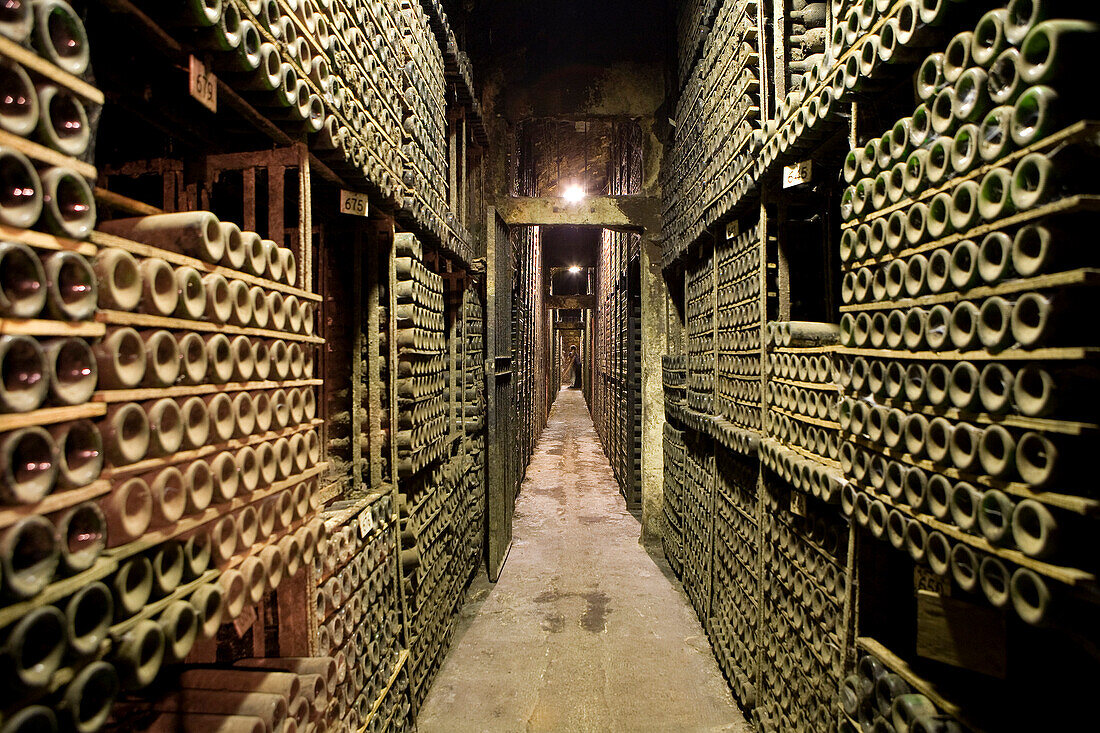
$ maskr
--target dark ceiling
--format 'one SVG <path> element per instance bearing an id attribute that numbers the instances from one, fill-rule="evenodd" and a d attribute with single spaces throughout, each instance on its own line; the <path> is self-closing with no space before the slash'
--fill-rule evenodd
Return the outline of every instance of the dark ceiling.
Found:
<path id="1" fill-rule="evenodd" d="M 475 73 L 481 73 L 504 62 L 521 65 L 508 69 L 516 75 L 515 82 L 521 83 L 565 69 L 575 70 L 579 67 L 606 68 L 619 62 L 660 60 L 663 56 L 670 30 L 668 0 L 466 0 L 462 5 L 464 12 L 458 25 L 463 31 L 466 49 L 474 63 Z"/>
<path id="2" fill-rule="evenodd" d="M 565 226 L 541 227 L 544 268 L 578 266 L 595 268 L 602 229 L 593 227 Z"/>

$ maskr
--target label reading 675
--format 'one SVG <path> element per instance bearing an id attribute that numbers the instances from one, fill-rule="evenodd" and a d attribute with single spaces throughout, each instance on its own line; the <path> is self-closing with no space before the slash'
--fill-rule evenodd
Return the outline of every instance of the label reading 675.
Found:
<path id="1" fill-rule="evenodd" d="M 351 215 L 365 217 L 369 216 L 369 202 L 367 194 L 345 190 L 341 190 L 340 195 L 340 209 L 341 213 Z"/>

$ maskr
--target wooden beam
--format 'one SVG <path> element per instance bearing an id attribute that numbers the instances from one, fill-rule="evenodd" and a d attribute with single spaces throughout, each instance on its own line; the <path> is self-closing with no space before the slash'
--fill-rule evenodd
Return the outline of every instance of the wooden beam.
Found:
<path id="1" fill-rule="evenodd" d="M 551 295 L 545 297 L 545 304 L 548 309 L 594 309 L 596 305 L 596 300 L 594 295 Z"/>
<path id="2" fill-rule="evenodd" d="M 524 225 L 568 225 L 593 226 L 612 229 L 648 232 L 654 234 L 660 231 L 661 224 L 659 199 L 655 197 L 637 196 L 593 196 L 573 204 L 557 197 L 510 197 L 500 202 L 499 212 L 509 226 Z"/>

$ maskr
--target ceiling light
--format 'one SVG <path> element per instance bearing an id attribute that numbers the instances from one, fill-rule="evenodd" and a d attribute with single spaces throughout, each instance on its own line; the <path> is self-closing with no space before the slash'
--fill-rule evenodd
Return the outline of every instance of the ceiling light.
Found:
<path id="1" fill-rule="evenodd" d="M 577 203 L 581 201 L 585 198 L 585 192 L 579 185 L 573 184 L 564 189 L 563 197 L 567 203 Z"/>
<path id="2" fill-rule="evenodd" d="M 569 266 L 568 271 L 573 274 L 576 274 L 580 272 L 582 268 L 579 266 L 574 265 L 574 266 Z"/>

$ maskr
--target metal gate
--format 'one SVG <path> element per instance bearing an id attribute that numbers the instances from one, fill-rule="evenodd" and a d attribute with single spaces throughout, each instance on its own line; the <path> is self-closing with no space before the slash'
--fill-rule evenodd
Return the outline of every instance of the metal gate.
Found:
<path id="1" fill-rule="evenodd" d="M 516 451 L 511 443 L 515 438 L 517 417 L 513 408 L 512 320 L 513 296 L 513 277 L 516 270 L 515 256 L 507 225 L 497 214 L 495 208 L 489 206 L 487 231 L 486 336 L 487 361 L 486 365 L 488 421 L 488 450 L 487 565 L 490 579 L 496 582 L 507 557 L 512 538 L 512 519 L 516 496 L 517 473 Z"/>

